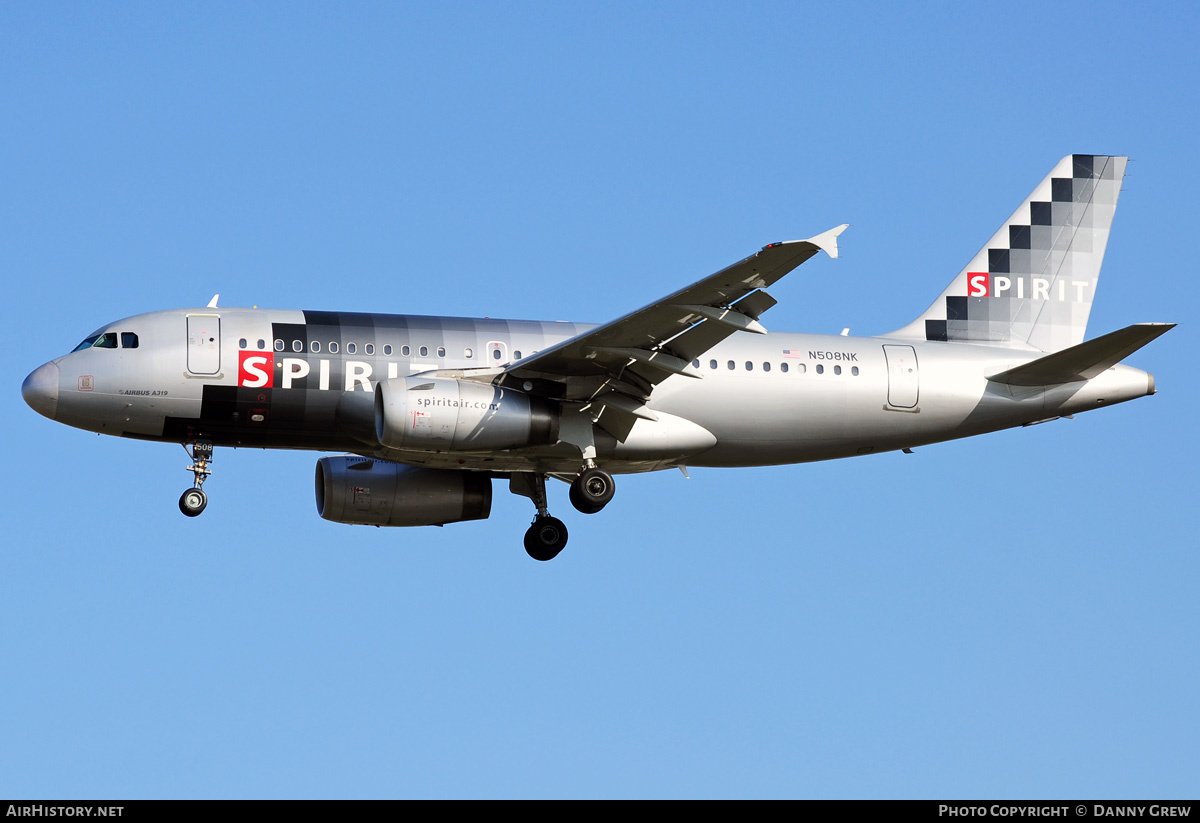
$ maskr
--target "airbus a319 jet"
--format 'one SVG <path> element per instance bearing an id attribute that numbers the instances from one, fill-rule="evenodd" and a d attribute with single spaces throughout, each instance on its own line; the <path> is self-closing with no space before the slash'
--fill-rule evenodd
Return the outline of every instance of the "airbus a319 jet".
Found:
<path id="1" fill-rule="evenodd" d="M 1153 375 L 1119 363 L 1174 324 L 1135 324 L 1084 342 L 1085 330 L 1128 158 L 1075 154 L 1063 158 L 926 311 L 898 331 L 872 338 L 767 332 L 761 317 L 778 302 L 765 290 L 821 251 L 834 259 L 843 225 L 802 241 L 775 243 L 692 285 L 604 325 L 322 311 L 266 310 L 209 306 L 136 315 L 101 327 L 69 353 L 35 369 L 22 384 L 23 399 L 41 415 L 81 429 L 132 438 L 182 443 L 189 452 L 194 481 L 178 501 L 184 515 L 203 512 L 215 445 L 342 452 L 317 459 L 316 504 L 320 517 L 340 523 L 386 526 L 438 525 L 489 517 L 494 481 L 507 481 L 511 492 L 531 498 L 537 512 L 523 542 L 531 557 L 549 561 L 565 547 L 568 529 L 548 511 L 547 478 L 568 482 L 570 503 L 582 513 L 597 513 L 614 498 L 614 474 L 692 467 L 746 467 L 806 462 L 899 450 L 1058 418 L 1156 393 Z"/>

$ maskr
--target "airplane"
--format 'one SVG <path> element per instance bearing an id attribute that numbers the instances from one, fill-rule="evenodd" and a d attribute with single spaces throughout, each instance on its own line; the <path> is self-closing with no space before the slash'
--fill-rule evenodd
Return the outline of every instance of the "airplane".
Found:
<path id="1" fill-rule="evenodd" d="M 21 385 L 27 405 L 52 420 L 97 433 L 182 444 L 192 460 L 193 483 L 178 500 L 181 512 L 194 518 L 205 509 L 214 447 L 256 447 L 340 453 L 317 459 L 315 485 L 318 514 L 333 522 L 380 526 L 440 525 L 489 517 L 493 480 L 508 480 L 510 492 L 530 498 L 537 512 L 523 540 L 527 553 L 540 562 L 555 558 L 567 543 L 567 527 L 548 511 L 547 479 L 565 480 L 574 509 L 592 515 L 613 501 L 616 474 L 694 467 L 745 467 L 800 463 L 899 450 L 1047 421 L 1156 393 L 1153 375 L 1119 362 L 1175 325 L 1140 323 L 1085 341 L 1086 327 L 1128 157 L 1076 154 L 1062 159 L 925 312 L 895 332 L 874 337 L 767 332 L 760 319 L 777 301 L 765 290 L 821 251 L 835 259 L 844 224 L 805 240 L 771 243 L 742 261 L 607 324 L 219 307 L 217 295 L 204 307 L 141 314 L 101 326 L 70 353 L 36 368 Z"/>

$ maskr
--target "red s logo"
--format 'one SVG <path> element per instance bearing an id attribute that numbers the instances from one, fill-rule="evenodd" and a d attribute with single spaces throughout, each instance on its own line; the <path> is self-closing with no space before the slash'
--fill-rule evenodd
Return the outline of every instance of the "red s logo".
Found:
<path id="1" fill-rule="evenodd" d="M 269 388 L 273 387 L 274 357 L 274 352 L 248 351 L 239 351 L 238 386 L 257 388 Z"/>
<path id="2" fill-rule="evenodd" d="M 968 297 L 989 297 L 989 274 L 985 272 L 968 272 Z"/>

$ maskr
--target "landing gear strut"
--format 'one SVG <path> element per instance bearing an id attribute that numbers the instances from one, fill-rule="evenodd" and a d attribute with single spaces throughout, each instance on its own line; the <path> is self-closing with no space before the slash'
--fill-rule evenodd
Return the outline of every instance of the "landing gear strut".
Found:
<path id="1" fill-rule="evenodd" d="M 615 493 L 615 483 L 611 474 L 593 465 L 585 468 L 570 485 L 569 498 L 573 506 L 579 511 L 586 514 L 593 514 L 602 510 L 612 499 Z"/>
<path id="2" fill-rule="evenodd" d="M 545 485 L 546 475 L 539 473 L 529 473 L 521 472 L 510 475 L 510 490 L 517 494 L 531 498 L 536 506 L 537 513 L 532 524 L 524 536 L 524 545 L 527 552 L 534 560 L 547 561 L 557 556 L 566 545 L 568 537 L 567 529 L 563 521 L 549 515 Z"/>
<path id="3" fill-rule="evenodd" d="M 195 517 L 203 512 L 207 504 L 207 497 L 202 488 L 204 482 L 213 471 L 208 467 L 213 458 L 213 444 L 207 440 L 199 440 L 194 443 L 189 453 L 193 460 L 192 465 L 186 469 L 194 474 L 194 486 L 183 493 L 179 500 L 179 508 L 182 513 L 190 517 Z"/>

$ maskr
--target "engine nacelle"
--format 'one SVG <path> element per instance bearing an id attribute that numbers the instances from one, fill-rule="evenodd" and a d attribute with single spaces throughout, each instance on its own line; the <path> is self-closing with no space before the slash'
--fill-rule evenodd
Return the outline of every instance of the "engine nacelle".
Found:
<path id="1" fill-rule="evenodd" d="M 556 443 L 558 436 L 560 414 L 554 403 L 518 392 L 472 381 L 416 375 L 379 381 L 375 395 L 375 424 L 377 440 L 387 448 L 435 451 L 464 451 L 515 448 Z"/>
<path id="2" fill-rule="evenodd" d="M 492 489 L 490 476 L 477 472 L 416 467 L 348 455 L 318 459 L 315 478 L 317 511 L 322 518 L 341 523 L 383 526 L 427 526 L 487 518 L 490 513 Z"/>

